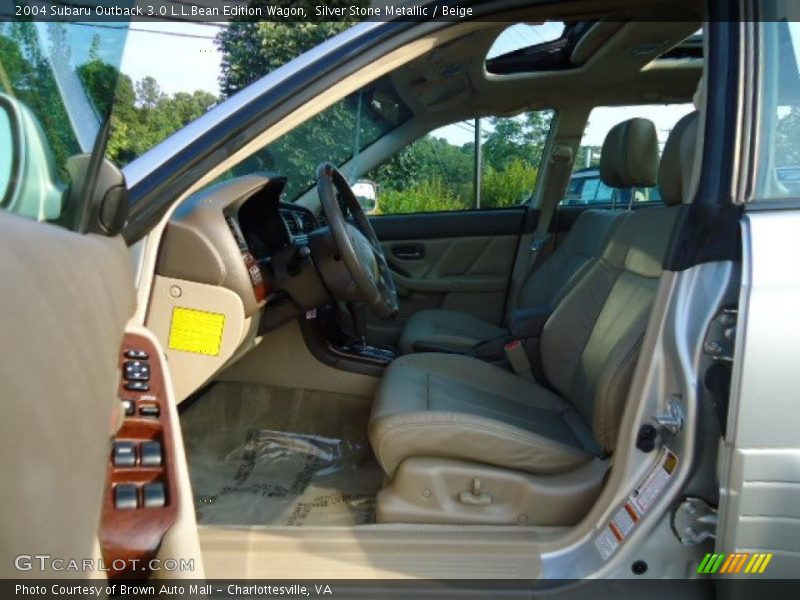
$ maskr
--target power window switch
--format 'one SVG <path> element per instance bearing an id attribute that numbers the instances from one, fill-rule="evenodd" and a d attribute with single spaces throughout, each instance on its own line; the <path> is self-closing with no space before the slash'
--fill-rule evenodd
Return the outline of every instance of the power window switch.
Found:
<path id="1" fill-rule="evenodd" d="M 160 442 L 154 441 L 150 441 L 141 443 L 140 454 L 140 466 L 155 467 L 161 466 L 162 462 L 162 450 Z"/>
<path id="2" fill-rule="evenodd" d="M 143 504 L 145 508 L 156 508 L 166 506 L 165 488 L 163 482 L 146 483 L 143 487 Z"/>
<path id="3" fill-rule="evenodd" d="M 113 465 L 119 467 L 131 467 L 135 466 L 136 459 L 135 444 L 134 442 L 124 441 L 116 441 L 113 446 Z"/>
<path id="4" fill-rule="evenodd" d="M 123 510 L 138 509 L 138 503 L 137 486 L 134 484 L 122 483 L 116 485 L 114 489 L 114 504 L 116 509 Z"/>
<path id="5" fill-rule="evenodd" d="M 150 387 L 148 383 L 144 381 L 127 381 L 124 385 L 124 389 L 131 391 L 144 392 L 149 391 Z"/>

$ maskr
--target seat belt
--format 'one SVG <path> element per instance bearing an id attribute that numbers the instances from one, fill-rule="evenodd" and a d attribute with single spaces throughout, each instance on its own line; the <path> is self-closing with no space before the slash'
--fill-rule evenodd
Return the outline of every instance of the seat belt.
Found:
<path id="1" fill-rule="evenodd" d="M 563 196 L 564 189 L 572 172 L 573 158 L 572 148 L 564 144 L 557 144 L 551 153 L 550 160 L 551 164 L 543 193 L 541 197 L 543 201 L 538 223 L 529 246 L 528 261 L 528 267 L 525 273 L 525 279 L 530 274 L 542 249 L 546 244 L 549 238 L 549 230 L 556 207 Z"/>
<path id="2" fill-rule="evenodd" d="M 543 201 L 536 228 L 533 234 L 523 235 L 520 243 L 518 256 L 512 275 L 514 285 L 507 304 L 506 320 L 517 306 L 518 296 L 523 284 L 535 267 L 542 250 L 546 245 L 549 239 L 549 229 L 556 207 L 560 201 L 572 170 L 573 160 L 573 152 L 571 146 L 559 143 L 552 149 L 549 160 L 550 166 L 544 186 L 540 197 Z"/>

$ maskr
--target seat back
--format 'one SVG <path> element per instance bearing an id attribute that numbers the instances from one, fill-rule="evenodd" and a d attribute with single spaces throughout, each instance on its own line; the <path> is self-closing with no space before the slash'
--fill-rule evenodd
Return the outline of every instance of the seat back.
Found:
<path id="1" fill-rule="evenodd" d="M 526 310 L 535 309 L 542 312 L 550 312 L 581 278 L 603 251 L 622 211 L 595 209 L 583 211 L 564 240 L 544 262 L 527 276 L 520 287 L 516 308 Z M 618 188 L 649 187 L 655 185 L 658 166 L 658 142 L 654 124 L 648 119 L 636 118 L 622 122 L 611 129 L 605 138 L 601 152 L 600 173 L 601 180 L 608 186 Z"/>
<path id="2" fill-rule="evenodd" d="M 574 405 L 591 426 L 596 440 L 605 452 L 613 451 L 623 410 L 663 267 L 663 262 L 677 217 L 677 206 L 684 198 L 683 181 L 690 179 L 691 157 L 683 156 L 693 144 L 695 112 L 680 121 L 672 131 L 665 147 L 658 176 L 666 206 L 643 209 L 626 213 L 614 230 L 602 255 L 560 303 L 544 327 L 541 342 L 543 369 L 550 383 Z"/>

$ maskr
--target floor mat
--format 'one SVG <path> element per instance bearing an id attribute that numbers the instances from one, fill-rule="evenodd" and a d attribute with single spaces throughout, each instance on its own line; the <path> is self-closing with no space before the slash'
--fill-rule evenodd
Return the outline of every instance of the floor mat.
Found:
<path id="1" fill-rule="evenodd" d="M 375 522 L 375 498 L 383 480 L 383 474 L 373 455 L 366 434 L 371 399 L 339 394 L 222 382 L 214 385 L 182 412 L 181 422 L 199 523 L 221 525 L 331 525 L 350 526 Z"/>

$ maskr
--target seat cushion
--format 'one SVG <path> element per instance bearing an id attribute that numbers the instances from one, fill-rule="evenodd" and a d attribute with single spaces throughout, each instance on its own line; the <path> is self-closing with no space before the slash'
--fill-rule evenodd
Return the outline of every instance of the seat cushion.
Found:
<path id="1" fill-rule="evenodd" d="M 421 342 L 460 352 L 468 350 L 480 342 L 503 336 L 508 334 L 507 330 L 462 311 L 439 309 L 429 309 L 417 312 L 409 318 L 405 325 L 401 336 L 399 348 L 402 353 L 414 352 L 414 343 Z"/>
<path id="2" fill-rule="evenodd" d="M 554 473 L 574 468 L 591 460 L 599 451 L 588 426 L 574 409 L 557 395 L 531 381 L 480 360 L 460 355 L 431 353 L 421 353 L 401 356 L 386 369 L 376 397 L 369 425 L 370 440 L 379 462 L 390 477 L 404 459 L 411 457 L 445 457 L 466 460 L 534 473 Z"/>

